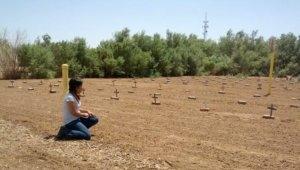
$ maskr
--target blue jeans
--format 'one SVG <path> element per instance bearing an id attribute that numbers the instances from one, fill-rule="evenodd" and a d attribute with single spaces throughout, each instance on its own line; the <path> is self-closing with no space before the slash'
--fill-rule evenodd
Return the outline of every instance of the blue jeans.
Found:
<path id="1" fill-rule="evenodd" d="M 90 140 L 91 136 L 89 129 L 89 128 L 98 123 L 99 119 L 94 115 L 87 118 L 79 118 L 65 125 L 60 127 L 60 129 L 56 138 L 58 139 L 65 140 L 72 140 L 81 139 Z"/>

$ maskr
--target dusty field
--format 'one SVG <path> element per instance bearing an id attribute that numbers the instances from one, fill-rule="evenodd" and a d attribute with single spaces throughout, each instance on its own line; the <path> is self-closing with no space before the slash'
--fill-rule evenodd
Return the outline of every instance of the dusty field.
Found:
<path id="1" fill-rule="evenodd" d="M 27 169 L 43 168 L 48 169 L 68 168 L 101 169 L 198 169 L 300 169 L 300 141 L 299 133 L 300 127 L 300 108 L 290 107 L 291 104 L 300 106 L 300 82 L 290 83 L 283 79 L 273 81 L 272 95 L 265 97 L 267 89 L 267 78 L 261 78 L 262 90 L 257 90 L 257 78 L 250 78 L 242 79 L 231 77 L 183 77 L 179 78 L 170 78 L 170 82 L 165 84 L 167 78 L 159 78 L 152 81 L 148 78 L 142 79 L 137 79 L 137 88 L 133 88 L 133 79 L 118 79 L 112 87 L 112 79 L 84 79 L 84 85 L 86 89 L 85 95 L 82 99 L 82 106 L 91 110 L 101 119 L 101 123 L 92 128 L 92 141 L 56 141 L 50 136 L 56 134 L 61 122 L 61 104 L 62 98 L 61 85 L 55 88 L 59 93 L 49 94 L 49 82 L 57 82 L 57 80 L 44 80 L 44 85 L 39 85 L 39 80 L 27 80 L 27 83 L 22 83 L 23 80 L 16 80 L 16 88 L 8 88 L 9 80 L 0 80 L 0 168 Z M 269 112 L 267 106 L 272 103 L 277 106 L 274 120 L 262 119 L 263 115 Z M 159 98 L 161 105 L 151 105 L 153 100 L 150 95 L 156 92 L 162 94 Z M 110 100 L 116 87 L 120 92 L 120 100 Z M 218 94 L 223 82 L 226 94 Z M 210 108 L 210 112 L 201 112 L 200 108 L 206 106 Z M 247 101 L 246 105 L 237 104 L 238 99 Z M 196 96 L 197 100 L 190 100 L 187 96 Z M 162 83 L 162 90 L 158 90 L 158 83 Z M 188 84 L 184 85 L 181 79 L 188 80 Z M 33 91 L 27 90 L 29 86 L 35 87 Z M 253 97 L 257 92 L 261 97 Z M 208 81 L 208 86 L 203 82 Z M 135 93 L 127 93 L 131 90 Z"/>

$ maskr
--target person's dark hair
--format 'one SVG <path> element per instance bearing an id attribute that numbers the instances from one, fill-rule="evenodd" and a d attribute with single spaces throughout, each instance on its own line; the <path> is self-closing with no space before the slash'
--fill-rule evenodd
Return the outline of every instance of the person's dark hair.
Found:
<path id="1" fill-rule="evenodd" d="M 83 83 L 83 81 L 79 78 L 71 78 L 69 82 L 69 92 L 73 94 L 73 95 L 77 95 L 76 96 L 79 100 L 79 96 L 76 94 L 76 89 L 82 85 Z"/>

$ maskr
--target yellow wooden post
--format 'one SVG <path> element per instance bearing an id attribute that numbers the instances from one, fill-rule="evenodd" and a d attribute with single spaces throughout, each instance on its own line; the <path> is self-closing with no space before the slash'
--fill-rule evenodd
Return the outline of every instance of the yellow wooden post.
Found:
<path id="1" fill-rule="evenodd" d="M 62 79 L 63 85 L 63 94 L 67 93 L 68 89 L 68 68 L 69 68 L 68 64 L 62 64 L 62 77 L 63 81 Z"/>
<path id="2" fill-rule="evenodd" d="M 269 46 L 271 50 L 270 58 L 270 62 L 269 77 L 269 82 L 268 93 L 266 94 L 271 95 L 272 84 L 273 76 L 274 63 L 275 57 L 275 38 L 271 38 L 270 41 L 270 42 Z"/>

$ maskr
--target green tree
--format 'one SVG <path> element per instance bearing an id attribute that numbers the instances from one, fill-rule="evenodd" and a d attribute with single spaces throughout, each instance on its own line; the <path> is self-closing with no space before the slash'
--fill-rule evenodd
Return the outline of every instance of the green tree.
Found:
<path id="1" fill-rule="evenodd" d="M 31 77 L 34 78 L 52 78 L 55 76 L 54 65 L 54 57 L 52 52 L 49 48 L 45 48 L 39 45 L 32 45 L 29 51 L 28 55 L 31 56 L 31 60 L 29 66 L 29 73 L 31 73 Z"/>
<path id="2" fill-rule="evenodd" d="M 293 33 L 290 33 L 286 34 L 282 34 L 280 37 L 277 42 L 278 50 L 278 57 L 276 61 L 277 68 L 276 69 L 279 75 L 279 76 L 292 75 L 298 75 L 299 73 L 299 62 L 296 62 L 300 60 L 297 57 L 298 48 L 297 45 L 297 38 Z"/>

